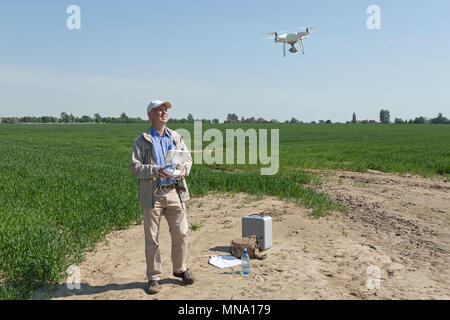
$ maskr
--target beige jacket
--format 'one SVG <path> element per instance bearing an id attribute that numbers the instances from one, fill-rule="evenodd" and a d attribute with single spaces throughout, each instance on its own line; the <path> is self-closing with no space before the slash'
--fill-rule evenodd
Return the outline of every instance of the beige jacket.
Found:
<path id="1" fill-rule="evenodd" d="M 138 178 L 138 183 L 139 201 L 141 206 L 147 208 L 154 208 L 154 194 L 157 184 L 158 173 L 157 170 L 159 167 L 156 163 L 153 151 L 153 147 L 151 139 L 151 126 L 148 131 L 143 133 L 137 137 L 134 141 L 130 164 L 129 168 L 132 174 Z M 182 139 L 182 137 L 175 131 L 168 128 L 167 129 L 172 138 L 175 148 L 185 151 L 189 151 Z M 189 200 L 189 194 L 187 185 L 184 178 L 179 180 L 177 188 L 180 198 L 183 202 Z M 188 176 L 190 172 L 192 164 L 192 158 L 189 154 L 189 158 L 186 164 L 186 169 L 185 176 Z"/>

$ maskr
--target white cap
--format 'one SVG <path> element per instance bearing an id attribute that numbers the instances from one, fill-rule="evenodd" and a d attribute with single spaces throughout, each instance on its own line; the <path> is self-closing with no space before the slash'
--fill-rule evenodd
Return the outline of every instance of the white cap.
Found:
<path id="1" fill-rule="evenodd" d="M 156 108 L 160 107 L 162 105 L 166 105 L 167 108 L 171 108 L 172 106 L 170 102 L 166 101 L 157 100 L 153 100 L 148 106 L 147 109 L 147 113 Z"/>

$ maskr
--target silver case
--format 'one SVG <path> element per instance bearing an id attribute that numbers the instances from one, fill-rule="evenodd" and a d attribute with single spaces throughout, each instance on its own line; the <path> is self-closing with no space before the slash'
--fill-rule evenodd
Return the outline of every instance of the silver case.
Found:
<path id="1" fill-rule="evenodd" d="M 269 216 L 263 216 L 259 214 L 255 214 L 251 215 L 242 217 L 242 237 L 248 237 L 246 236 L 256 235 L 259 245 L 259 250 L 266 250 L 272 246 L 272 218 Z"/>

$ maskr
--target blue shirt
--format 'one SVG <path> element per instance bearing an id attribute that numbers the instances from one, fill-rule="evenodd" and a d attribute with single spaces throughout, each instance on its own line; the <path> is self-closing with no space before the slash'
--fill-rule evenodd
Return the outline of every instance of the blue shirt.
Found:
<path id="1" fill-rule="evenodd" d="M 168 151 L 174 149 L 173 142 L 171 137 L 166 127 L 162 136 L 152 125 L 151 130 L 151 138 L 153 146 L 153 150 L 157 166 L 160 166 L 171 165 L 171 164 L 165 161 L 166 156 Z M 178 184 L 177 180 L 170 178 L 158 178 L 157 181 L 158 185 L 163 184 Z M 172 169 L 174 166 L 172 165 Z"/>

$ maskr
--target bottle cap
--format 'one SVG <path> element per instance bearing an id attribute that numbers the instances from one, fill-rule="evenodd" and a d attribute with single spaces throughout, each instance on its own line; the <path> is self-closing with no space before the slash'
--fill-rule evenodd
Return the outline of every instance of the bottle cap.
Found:
<path id="1" fill-rule="evenodd" d="M 247 249 L 244 249 L 244 253 L 247 253 Z"/>

